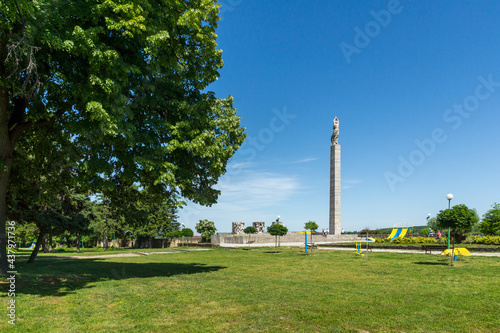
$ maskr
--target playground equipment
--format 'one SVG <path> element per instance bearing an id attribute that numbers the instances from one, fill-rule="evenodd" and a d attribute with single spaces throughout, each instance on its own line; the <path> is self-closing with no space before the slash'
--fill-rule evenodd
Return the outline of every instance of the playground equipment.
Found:
<path id="1" fill-rule="evenodd" d="M 398 226 L 397 224 L 393 226 L 393 229 L 391 233 L 387 239 L 392 240 L 396 238 L 400 238 L 405 237 L 407 233 L 411 235 L 411 234 L 413 230 L 413 225 L 411 226 L 410 227 L 408 223 L 406 226 L 400 225 L 402 226 Z"/>
<path id="2" fill-rule="evenodd" d="M 34 250 L 36 245 L 36 241 L 33 241 L 33 242 L 29 248 L 28 246 L 28 250 Z M 39 250 L 42 250 L 43 249 L 43 245 L 41 245 Z"/>
<path id="3" fill-rule="evenodd" d="M 362 244 L 360 240 L 359 244 L 356 240 L 356 253 L 361 256 L 365 256 L 364 252 L 361 251 L 361 246 Z"/>
<path id="4" fill-rule="evenodd" d="M 453 249 L 447 249 L 442 252 L 441 255 L 452 256 L 454 257 L 454 261 L 457 261 L 457 255 L 470 256 L 471 256 L 471 253 L 465 248 L 455 248 Z"/>

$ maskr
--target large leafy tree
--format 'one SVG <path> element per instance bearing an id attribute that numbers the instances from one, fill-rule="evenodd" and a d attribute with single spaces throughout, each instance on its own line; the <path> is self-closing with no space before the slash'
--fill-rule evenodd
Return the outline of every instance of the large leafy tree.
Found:
<path id="1" fill-rule="evenodd" d="M 177 200 L 176 196 L 170 198 L 161 200 L 152 200 L 146 191 L 141 191 L 139 199 L 124 215 L 128 225 L 133 229 L 133 233 L 138 239 L 145 238 L 149 240 L 149 247 L 152 247 L 152 242 L 155 236 L 166 236 L 167 233 L 179 230 L 180 224 L 177 220 L 178 219 L 177 212 L 180 207 L 185 204 L 182 200 Z"/>
<path id="2" fill-rule="evenodd" d="M 450 209 L 442 210 L 437 214 L 436 218 L 437 226 L 440 228 L 450 228 L 453 230 L 455 242 L 459 242 L 462 238 L 464 233 L 468 233 L 479 220 L 479 218 L 475 209 L 471 209 L 462 203 L 458 205 L 454 206 Z"/>
<path id="3" fill-rule="evenodd" d="M 219 76 L 218 71 L 222 66 L 221 51 L 217 49 L 215 29 L 218 21 L 218 4 L 208 0 L 172 1 L 26 0 L 0 1 L 0 166 L 0 273 L 7 270 L 5 228 L 7 212 L 6 198 L 18 143 L 38 129 L 45 128 L 54 135 L 64 137 L 79 155 L 77 168 L 79 181 L 90 184 L 95 192 L 112 192 L 120 185 L 140 184 L 141 188 L 158 196 L 168 196 L 177 193 L 203 205 L 216 203 L 219 191 L 212 187 L 226 170 L 226 163 L 242 143 L 245 137 L 231 97 L 219 99 L 205 88 Z M 40 137 L 30 143 L 45 142 L 46 138 Z"/>
<path id="4" fill-rule="evenodd" d="M 89 196 L 87 194 L 79 192 L 74 189 L 62 197 L 62 212 L 71 222 L 71 227 L 65 230 L 72 234 L 76 235 L 77 252 L 80 253 L 81 241 L 82 236 L 89 233 L 90 224 L 97 218 L 97 206 L 95 202 L 90 200 Z"/>
<path id="5" fill-rule="evenodd" d="M 480 224 L 480 231 L 485 234 L 490 235 L 500 235 L 500 203 L 496 203 L 492 205 L 492 208 L 485 213 Z"/>
<path id="6" fill-rule="evenodd" d="M 97 235 L 97 240 L 103 241 L 103 248 L 107 249 L 109 245 L 109 240 L 117 233 L 122 233 L 127 228 L 126 223 L 124 217 L 115 211 L 113 209 L 108 198 L 99 197 L 99 198 L 96 202 L 95 213 L 95 217 L 90 223 L 89 228 L 91 232 Z"/>
<path id="7" fill-rule="evenodd" d="M 35 224 L 38 230 L 37 243 L 29 262 L 33 262 L 41 244 L 40 240 L 45 239 L 44 252 L 49 250 L 51 241 L 47 242 L 55 234 L 60 234 L 65 231 L 77 233 L 86 227 L 81 219 L 76 219 L 75 210 L 70 210 L 70 200 L 75 194 L 75 181 L 76 171 L 74 167 L 78 158 L 78 154 L 72 153 L 70 148 L 68 136 L 58 131 L 51 131 L 46 128 L 38 128 L 27 133 L 19 141 L 14 156 L 13 168 L 10 177 L 11 183 L 7 200 L 9 211 L 8 217 L 13 220 L 18 221 L 17 226 L 22 228 L 22 224 Z"/>

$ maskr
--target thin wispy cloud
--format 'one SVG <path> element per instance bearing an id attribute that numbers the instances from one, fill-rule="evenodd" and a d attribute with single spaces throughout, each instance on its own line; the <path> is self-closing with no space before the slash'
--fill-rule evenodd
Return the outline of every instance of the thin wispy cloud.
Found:
<path id="1" fill-rule="evenodd" d="M 270 172 L 254 171 L 247 169 L 236 175 L 231 176 L 225 175 L 217 187 L 221 192 L 218 203 L 210 207 L 204 207 L 191 203 L 184 209 L 180 213 L 181 221 L 186 223 L 193 224 L 199 220 L 207 218 L 218 222 L 218 230 L 225 231 L 231 230 L 231 221 L 239 221 L 245 217 L 253 216 L 257 220 L 261 220 L 269 216 L 269 210 L 288 201 L 298 194 L 302 187 L 297 177 Z"/>
<path id="2" fill-rule="evenodd" d="M 295 194 L 300 187 L 299 182 L 295 177 L 265 172 L 256 172 L 248 171 L 236 179 L 220 184 L 219 188 L 222 193 L 219 199 L 218 207 L 229 206 L 239 207 L 238 210 L 248 210 L 263 207 L 272 206 L 285 201 Z"/>
<path id="3" fill-rule="evenodd" d="M 358 179 L 346 179 L 341 181 L 341 189 L 348 189 L 353 187 L 358 184 L 362 183 L 362 180 Z"/>
<path id="4" fill-rule="evenodd" d="M 291 162 L 289 163 L 292 164 L 297 164 L 306 163 L 318 160 L 321 158 L 305 158 L 303 159 Z"/>
<path id="5" fill-rule="evenodd" d="M 257 164 L 253 162 L 239 162 L 237 163 L 232 163 L 228 164 L 227 168 L 229 173 L 231 170 L 240 169 L 246 169 L 254 167 Z"/>

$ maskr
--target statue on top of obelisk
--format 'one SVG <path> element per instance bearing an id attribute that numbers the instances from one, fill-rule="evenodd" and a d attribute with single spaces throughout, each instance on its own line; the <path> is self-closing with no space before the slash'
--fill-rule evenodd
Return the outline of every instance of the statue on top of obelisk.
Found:
<path id="1" fill-rule="evenodd" d="M 330 202 L 329 225 L 330 233 L 334 235 L 341 235 L 341 169 L 341 146 L 338 142 L 339 136 L 339 121 L 337 117 L 333 121 L 333 133 L 331 137 L 330 158 Z"/>
<path id="2" fill-rule="evenodd" d="M 333 133 L 331 139 L 331 143 L 332 145 L 336 145 L 338 144 L 339 134 L 339 121 L 337 117 L 335 117 L 335 118 L 333 121 Z"/>

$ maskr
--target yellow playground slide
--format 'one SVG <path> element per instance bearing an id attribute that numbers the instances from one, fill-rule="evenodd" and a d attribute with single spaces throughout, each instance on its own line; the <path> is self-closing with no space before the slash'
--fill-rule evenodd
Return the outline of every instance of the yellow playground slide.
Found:
<path id="1" fill-rule="evenodd" d="M 395 238 L 397 238 L 404 237 L 408 231 L 408 228 L 394 228 L 391 233 L 387 239 L 391 240 Z"/>
<path id="2" fill-rule="evenodd" d="M 399 228 L 393 228 L 392 232 L 391 233 L 387 238 L 390 239 L 392 239 L 396 233 L 398 229 Z"/>

